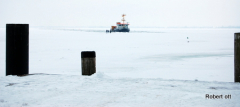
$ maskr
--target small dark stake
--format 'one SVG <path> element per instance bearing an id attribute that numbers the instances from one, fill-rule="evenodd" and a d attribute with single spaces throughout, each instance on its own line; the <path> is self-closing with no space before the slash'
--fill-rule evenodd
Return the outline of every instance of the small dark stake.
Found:
<path id="1" fill-rule="evenodd" d="M 235 82 L 240 82 L 240 33 L 235 33 L 234 39 L 235 37 L 234 44 L 234 72 L 235 70 L 234 74 L 234 78 Z"/>
<path id="2" fill-rule="evenodd" d="M 82 69 L 82 75 L 89 75 L 89 76 L 95 73 L 96 71 L 96 56 L 95 51 L 82 51 L 81 54 Z"/>
<path id="3" fill-rule="evenodd" d="M 29 73 L 29 25 L 27 24 L 6 24 L 6 75 L 25 75 Z"/>

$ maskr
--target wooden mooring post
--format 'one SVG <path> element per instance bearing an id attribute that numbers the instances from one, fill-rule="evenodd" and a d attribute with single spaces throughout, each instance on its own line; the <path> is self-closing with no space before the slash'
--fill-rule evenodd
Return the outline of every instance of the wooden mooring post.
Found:
<path id="1" fill-rule="evenodd" d="M 235 33 L 234 38 L 234 81 L 236 82 L 240 82 L 240 33 Z"/>
<path id="2" fill-rule="evenodd" d="M 89 75 L 89 76 L 95 73 L 96 71 L 96 56 L 95 51 L 82 51 L 81 54 L 82 71 L 82 75 Z"/>
<path id="3" fill-rule="evenodd" d="M 6 24 L 6 75 L 19 75 L 19 76 L 28 74 L 29 72 L 29 24 Z"/>

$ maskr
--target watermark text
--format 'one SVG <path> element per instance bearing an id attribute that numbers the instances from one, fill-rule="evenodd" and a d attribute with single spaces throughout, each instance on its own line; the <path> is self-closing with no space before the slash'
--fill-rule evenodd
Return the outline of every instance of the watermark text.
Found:
<path id="1" fill-rule="evenodd" d="M 206 94 L 205 97 L 207 99 L 231 99 L 231 95 L 230 94 L 226 95 L 218 95 L 210 94 Z"/>

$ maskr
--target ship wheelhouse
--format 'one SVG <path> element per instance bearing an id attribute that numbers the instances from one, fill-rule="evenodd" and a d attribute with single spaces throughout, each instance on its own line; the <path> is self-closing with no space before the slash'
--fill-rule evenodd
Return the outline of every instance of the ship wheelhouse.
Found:
<path id="1" fill-rule="evenodd" d="M 117 22 L 117 27 L 119 30 L 122 29 L 128 29 L 128 25 L 130 24 L 126 23 L 123 23 Z"/>

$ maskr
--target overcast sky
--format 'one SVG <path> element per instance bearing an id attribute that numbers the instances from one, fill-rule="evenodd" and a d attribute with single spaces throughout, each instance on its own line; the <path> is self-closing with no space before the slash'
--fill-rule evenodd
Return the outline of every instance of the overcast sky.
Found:
<path id="1" fill-rule="evenodd" d="M 2 27 L 6 26 L 6 23 L 27 23 L 33 26 L 109 26 L 114 25 L 121 20 L 121 16 L 124 12 L 127 16 L 125 18 L 127 22 L 129 22 L 131 26 L 157 26 L 161 27 L 178 26 L 240 26 L 240 0 L 0 0 L 0 26 Z"/>

